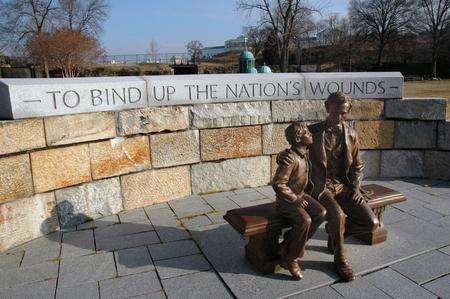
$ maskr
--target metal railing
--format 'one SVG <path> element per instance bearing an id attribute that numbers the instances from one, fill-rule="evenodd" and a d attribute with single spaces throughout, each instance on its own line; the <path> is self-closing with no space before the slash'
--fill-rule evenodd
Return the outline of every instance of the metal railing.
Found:
<path id="1" fill-rule="evenodd" d="M 107 64 L 112 65 L 116 64 L 131 65 L 146 63 L 153 63 L 176 64 L 187 64 L 189 60 L 189 56 L 188 53 L 160 53 L 156 54 L 134 54 L 112 55 L 106 55 L 101 58 L 97 63 L 103 64 Z"/>

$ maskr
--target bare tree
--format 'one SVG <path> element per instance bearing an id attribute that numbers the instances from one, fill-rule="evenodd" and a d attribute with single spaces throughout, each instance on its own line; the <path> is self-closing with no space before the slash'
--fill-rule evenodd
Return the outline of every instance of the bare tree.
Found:
<path id="1" fill-rule="evenodd" d="M 39 58 L 45 55 L 51 69 L 59 69 L 64 77 L 77 77 L 84 68 L 94 63 L 103 54 L 103 50 L 100 46 L 97 39 L 93 36 L 78 30 L 72 30 L 65 28 L 49 33 L 44 33 L 40 34 L 31 40 L 28 44 L 29 51 L 32 57 Z"/>
<path id="2" fill-rule="evenodd" d="M 103 29 L 103 24 L 107 17 L 109 12 L 109 6 L 106 0 L 59 0 L 59 6 L 60 18 L 62 22 L 62 27 L 72 30 L 77 30 L 94 35 L 98 35 Z"/>
<path id="3" fill-rule="evenodd" d="M 432 67 L 433 77 L 437 78 L 437 64 L 439 53 L 444 37 L 450 26 L 450 0 L 418 0 L 419 7 L 420 7 L 418 20 L 419 28 L 429 34 L 432 40 L 431 48 L 432 58 Z"/>
<path id="4" fill-rule="evenodd" d="M 259 56 L 262 52 L 264 48 L 268 38 L 270 28 L 266 27 L 262 27 L 262 28 L 256 26 L 253 26 L 245 28 L 244 33 L 244 34 L 247 38 L 248 45 L 255 57 Z"/>
<path id="5" fill-rule="evenodd" d="M 238 0 L 237 5 L 238 9 L 251 14 L 254 12 L 258 12 L 260 14 L 261 18 L 259 22 L 259 26 L 269 25 L 271 28 L 276 39 L 276 47 L 278 55 L 279 65 L 282 72 L 286 72 L 288 70 L 289 58 L 289 51 L 293 40 L 295 29 L 299 27 L 300 22 L 307 17 L 318 11 L 318 9 L 314 9 L 304 1 L 300 0 Z"/>
<path id="6" fill-rule="evenodd" d="M 377 65 L 381 67 L 385 47 L 394 40 L 395 35 L 406 29 L 410 23 L 414 10 L 414 0 L 350 0 L 350 14 L 353 25 L 357 32 L 360 36 L 374 39 L 377 43 Z"/>
<path id="7" fill-rule="evenodd" d="M 342 65 L 345 61 L 348 65 L 348 69 L 351 70 L 352 66 L 352 56 L 355 44 L 352 28 L 348 19 L 337 14 L 330 14 L 328 17 L 320 21 L 319 25 L 321 33 L 321 41 L 324 45 L 329 46 L 333 49 L 328 58 L 336 63 L 340 72 L 342 69 Z"/>
<path id="8" fill-rule="evenodd" d="M 197 63 L 198 59 L 201 57 L 202 53 L 203 46 L 201 42 L 197 40 L 192 40 L 194 41 L 190 41 L 186 46 L 188 53 L 191 57 L 192 60 L 194 64 Z"/>
<path id="9" fill-rule="evenodd" d="M 0 16 L 0 44 L 2 44 L 2 48 L 6 48 L 13 52 L 22 52 L 26 50 L 26 45 L 30 40 L 46 31 L 50 30 L 52 26 L 51 20 L 54 16 L 57 10 L 54 0 L 5 0 L 0 3 L 0 11 L 2 12 Z M 45 56 L 41 58 L 47 78 L 49 76 L 48 66 Z"/>
<path id="10" fill-rule="evenodd" d="M 152 60 L 156 62 L 156 57 L 158 54 L 158 50 L 159 52 L 158 46 L 155 40 L 153 39 L 151 39 L 149 43 L 149 55 L 150 55 Z"/>

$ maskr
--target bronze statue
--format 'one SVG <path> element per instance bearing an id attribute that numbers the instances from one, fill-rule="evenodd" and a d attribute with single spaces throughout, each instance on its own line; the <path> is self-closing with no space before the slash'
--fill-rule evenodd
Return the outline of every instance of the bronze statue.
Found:
<path id="1" fill-rule="evenodd" d="M 276 193 L 276 208 L 279 215 L 286 219 L 288 223 L 292 226 L 292 229 L 285 234 L 284 240 L 280 245 L 280 255 L 285 265 L 295 279 L 301 279 L 303 274 L 297 260 L 303 256 L 306 242 L 314 233 L 326 217 L 326 211 L 324 207 L 309 195 L 304 192 L 309 182 L 309 177 L 310 171 L 308 155 L 308 146 L 312 144 L 312 136 L 305 123 L 296 122 L 287 127 L 285 134 L 287 140 L 290 144 L 292 148 L 284 150 L 284 154 L 290 157 L 290 159 L 279 165 L 271 183 Z"/>
<path id="2" fill-rule="evenodd" d="M 344 235 L 362 234 L 376 229 L 379 225 L 379 221 L 367 203 L 361 189 L 361 182 L 364 168 L 360 153 L 357 133 L 345 122 L 345 118 L 351 107 L 350 98 L 339 91 L 330 95 L 326 101 L 325 105 L 328 115 L 325 121 L 308 126 L 313 136 L 313 142 L 310 148 L 311 174 L 312 189 L 308 191 L 311 196 L 317 199 L 327 210 L 327 223 L 326 228 L 328 235 L 328 250 L 334 254 L 334 260 L 337 271 L 343 280 L 350 281 L 355 279 L 352 268 L 348 261 L 344 243 Z M 283 165 L 288 165 L 296 159 L 293 154 L 281 153 L 277 161 Z"/>

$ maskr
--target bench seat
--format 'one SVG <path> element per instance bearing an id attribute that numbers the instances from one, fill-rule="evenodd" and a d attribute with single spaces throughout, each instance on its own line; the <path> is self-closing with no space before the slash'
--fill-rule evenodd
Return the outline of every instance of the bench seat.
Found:
<path id="1" fill-rule="evenodd" d="M 279 238 L 281 234 L 281 230 L 290 226 L 283 218 L 279 216 L 276 210 L 276 202 L 266 204 L 230 210 L 224 215 L 224 219 L 237 231 L 244 236 L 249 237 L 249 242 L 246 247 L 246 256 L 249 261 L 263 273 L 272 273 L 278 263 L 278 252 Z M 368 244 L 372 245 L 384 242 L 387 238 L 387 231 L 382 222 L 382 214 L 389 205 L 407 200 L 405 196 L 399 192 L 386 187 L 374 184 L 370 184 L 362 187 L 369 197 L 368 203 L 378 218 L 380 224 L 378 228 L 372 231 L 355 236 Z"/>

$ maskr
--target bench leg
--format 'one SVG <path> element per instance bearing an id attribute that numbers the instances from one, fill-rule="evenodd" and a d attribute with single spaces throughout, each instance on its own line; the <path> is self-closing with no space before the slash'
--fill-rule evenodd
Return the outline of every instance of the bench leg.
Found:
<path id="1" fill-rule="evenodd" d="M 264 274 L 274 273 L 279 262 L 278 250 L 279 246 L 279 242 L 278 242 L 281 231 L 272 232 L 250 236 L 249 241 L 245 248 L 246 252 L 246 257 L 251 264 L 261 272 Z"/>
<path id="2" fill-rule="evenodd" d="M 379 221 L 379 226 L 373 231 L 367 231 L 369 232 L 363 234 L 355 235 L 355 237 L 369 244 L 369 245 L 373 245 L 381 243 L 387 240 L 387 230 L 382 222 L 382 213 L 385 211 L 386 207 L 380 207 L 373 210 Z"/>

